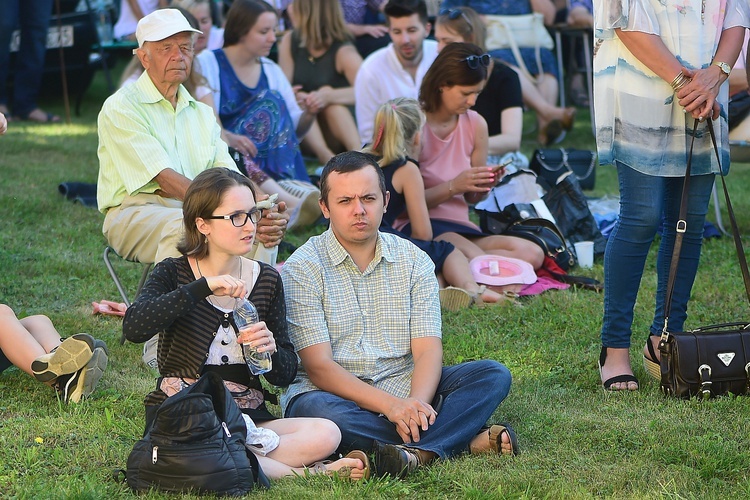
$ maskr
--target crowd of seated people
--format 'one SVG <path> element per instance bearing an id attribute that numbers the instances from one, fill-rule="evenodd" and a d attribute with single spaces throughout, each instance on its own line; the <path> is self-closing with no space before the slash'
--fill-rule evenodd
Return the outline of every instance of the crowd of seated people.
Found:
<path id="1" fill-rule="evenodd" d="M 469 303 L 502 302 L 507 296 L 477 284 L 469 269 L 469 259 L 486 254 L 515 257 L 539 269 L 544 258 L 540 247 L 523 239 L 484 234 L 469 220 L 469 205 L 484 197 L 504 173 L 487 159 L 519 150 L 524 106 L 541 94 L 543 103 L 536 105 L 540 143 L 550 143 L 551 123 L 557 121 L 564 130 L 572 124 L 574 111 L 556 107 L 555 67 L 539 68 L 541 78 L 530 89 L 511 62 L 486 54 L 481 16 L 469 7 L 445 0 L 445 10 L 430 21 L 424 0 L 360 2 L 384 22 L 358 32 L 345 14 L 356 2 L 293 0 L 285 5 L 293 27 L 279 43 L 278 64 L 268 57 L 277 41 L 278 9 L 262 0 L 234 0 L 223 26 L 213 26 L 209 0 L 174 0 L 172 9 L 158 1 L 123 2 L 136 22 L 121 32 L 137 41 L 135 68 L 128 82 L 104 103 L 98 120 L 100 170 L 98 199 L 108 243 L 127 259 L 158 263 L 154 272 L 123 320 L 127 338 L 139 343 L 161 336 L 154 355 L 163 383 L 147 396 L 147 419 L 173 390 L 210 370 L 263 396 L 259 378 L 245 373 L 239 343 L 248 342 L 272 354 L 274 368 L 266 381 L 294 391 L 283 403 L 288 421 L 268 414 L 263 401 L 246 413 L 281 440 L 260 462 L 275 477 L 304 472 L 344 471 L 354 479 L 368 476 L 367 456 L 359 452 L 337 461 L 312 466 L 335 452 L 374 451 L 379 470 L 399 477 L 438 458 L 450 458 L 463 452 L 517 454 L 516 434 L 509 425 L 484 425 L 510 390 L 510 373 L 500 363 L 485 360 L 443 368 L 440 344 L 440 285 L 465 293 Z M 358 364 L 348 362 L 360 338 L 347 338 L 330 306 L 342 306 L 341 314 L 363 318 L 346 293 L 355 286 L 337 262 L 368 273 L 375 290 L 391 286 L 406 290 L 397 303 L 414 322 L 375 320 L 374 328 L 393 331 L 388 362 L 397 364 L 398 385 L 371 378 Z M 106 347 L 81 334 L 63 342 L 48 321 L 25 318 L 17 321 L 38 345 L 15 363 L 46 382 L 65 376 L 81 381 L 73 399 L 91 394 L 106 361 Z M 330 230 L 306 243 L 284 268 L 284 277 L 253 255 L 255 239 L 268 248 L 279 244 L 301 199 L 285 198 L 286 181 L 309 182 L 299 143 L 306 136 L 321 162 L 325 161 L 316 215 L 329 219 Z M 260 303 L 261 321 L 246 332 L 224 322 L 236 297 L 249 297 Z M 355 35 L 391 41 L 368 55 L 356 52 Z M 71 372 L 53 372 L 64 352 L 81 351 Z M 201 331 L 187 344 L 174 342 L 176 336 L 200 323 Z M 248 159 L 243 176 L 230 154 L 228 145 Z M 260 209 L 265 194 L 282 193 L 282 203 Z M 374 325 L 358 324 L 353 335 L 369 336 Z M 408 274 L 413 282 L 407 288 L 389 278 Z M 55 335 L 40 338 L 38 323 Z M 427 255 L 404 242 L 411 238 Z M 0 134 L 5 132 L 5 119 L 0 113 Z M 455 431 L 469 414 L 472 422 Z M 429 39 L 434 20 L 437 41 Z M 476 390 L 490 383 L 497 391 Z M 303 447 L 288 446 L 295 438 Z"/>

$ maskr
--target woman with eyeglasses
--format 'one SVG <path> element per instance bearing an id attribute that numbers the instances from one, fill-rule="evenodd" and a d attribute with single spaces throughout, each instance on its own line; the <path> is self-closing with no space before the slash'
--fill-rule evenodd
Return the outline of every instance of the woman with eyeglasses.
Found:
<path id="1" fill-rule="evenodd" d="M 484 234 L 469 218 L 469 203 L 476 203 L 486 196 L 503 175 L 502 166 L 487 166 L 488 131 L 486 121 L 476 112 L 471 109 L 485 84 L 491 57 L 474 44 L 454 43 L 447 46 L 441 51 L 425 75 L 419 93 L 419 100 L 426 117 L 426 123 L 422 131 L 422 148 L 419 158 L 420 170 L 424 183 L 426 200 L 432 228 L 433 239 L 450 242 L 470 259 L 485 254 L 492 254 L 516 258 L 529 262 L 536 269 L 542 266 L 544 256 L 540 246 L 521 238 Z M 403 217 L 396 220 L 396 229 L 411 235 L 409 220 Z"/>
<path id="2" fill-rule="evenodd" d="M 296 376 L 298 360 L 288 336 L 283 286 L 275 267 L 243 257 L 250 251 L 261 212 L 256 205 L 253 184 L 246 176 L 223 168 L 213 168 L 200 173 L 191 183 L 184 200 L 184 236 L 177 249 L 183 254 L 181 258 L 169 258 L 157 264 L 136 301 L 128 309 L 122 326 L 127 340 L 142 343 L 158 333 L 159 337 L 157 361 L 160 375 L 155 389 L 145 398 L 147 429 L 161 403 L 210 371 L 222 377 L 246 418 L 248 426 L 248 448 L 256 454 L 265 473 L 271 478 L 296 474 L 337 472 L 353 479 L 360 479 L 369 473 L 367 458 L 363 453 L 353 452 L 345 458 L 328 463 L 320 463 L 338 448 L 341 435 L 337 426 L 328 420 L 303 418 L 278 419 L 265 407 L 269 394 L 262 386 L 259 377 L 250 373 L 240 344 L 249 344 L 258 351 L 272 353 L 272 370 L 262 375 L 270 385 L 287 387 Z M 260 321 L 238 331 L 233 314 L 236 298 L 247 298 L 256 306 Z"/>

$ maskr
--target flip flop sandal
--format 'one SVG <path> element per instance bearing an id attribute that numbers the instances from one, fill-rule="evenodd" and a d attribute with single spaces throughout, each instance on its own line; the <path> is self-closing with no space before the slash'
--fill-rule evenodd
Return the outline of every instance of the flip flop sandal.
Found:
<path id="1" fill-rule="evenodd" d="M 609 389 L 614 384 L 624 382 L 626 383 L 633 382 L 638 386 L 635 390 L 640 389 L 639 382 L 635 376 L 630 374 L 620 374 L 612 377 L 602 382 L 603 389 L 607 392 L 621 392 L 619 391 L 628 392 L 632 390 L 628 389 Z M 603 378 L 602 369 L 606 361 L 607 353 L 607 348 L 602 345 L 598 367 L 599 367 L 600 378 Z"/>
<path id="2" fill-rule="evenodd" d="M 488 429 L 491 449 L 499 455 L 509 455 L 502 452 L 502 435 L 507 434 L 511 448 L 511 455 L 514 456 L 518 455 L 520 451 L 517 440 L 517 435 L 513 428 L 507 423 L 502 423 L 493 425 Z"/>

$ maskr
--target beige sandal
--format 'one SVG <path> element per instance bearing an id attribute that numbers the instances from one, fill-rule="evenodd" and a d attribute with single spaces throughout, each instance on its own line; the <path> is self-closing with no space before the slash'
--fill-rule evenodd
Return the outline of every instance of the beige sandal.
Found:
<path id="1" fill-rule="evenodd" d="M 440 290 L 439 295 L 441 307 L 452 312 L 456 312 L 474 305 L 481 308 L 485 304 L 480 295 L 486 290 L 486 286 L 481 285 L 477 293 L 473 294 L 462 288 L 450 286 Z"/>

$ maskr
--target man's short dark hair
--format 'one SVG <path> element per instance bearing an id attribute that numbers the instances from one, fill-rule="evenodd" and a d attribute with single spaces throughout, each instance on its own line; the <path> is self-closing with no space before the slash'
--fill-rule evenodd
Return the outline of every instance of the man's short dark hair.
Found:
<path id="1" fill-rule="evenodd" d="M 384 9 L 384 13 L 386 18 L 386 24 L 390 26 L 390 18 L 397 18 L 408 17 L 418 13 L 421 22 L 425 25 L 429 22 L 425 0 L 389 0 Z"/>
<path id="2" fill-rule="evenodd" d="M 385 201 L 386 193 L 385 176 L 375 157 L 372 155 L 356 151 L 347 151 L 334 156 L 325 165 L 320 178 L 320 183 L 321 199 L 326 206 L 328 206 L 327 200 L 330 189 L 328 182 L 328 176 L 333 172 L 341 174 L 352 172 L 371 166 L 377 173 L 379 180 L 379 186 Z"/>

